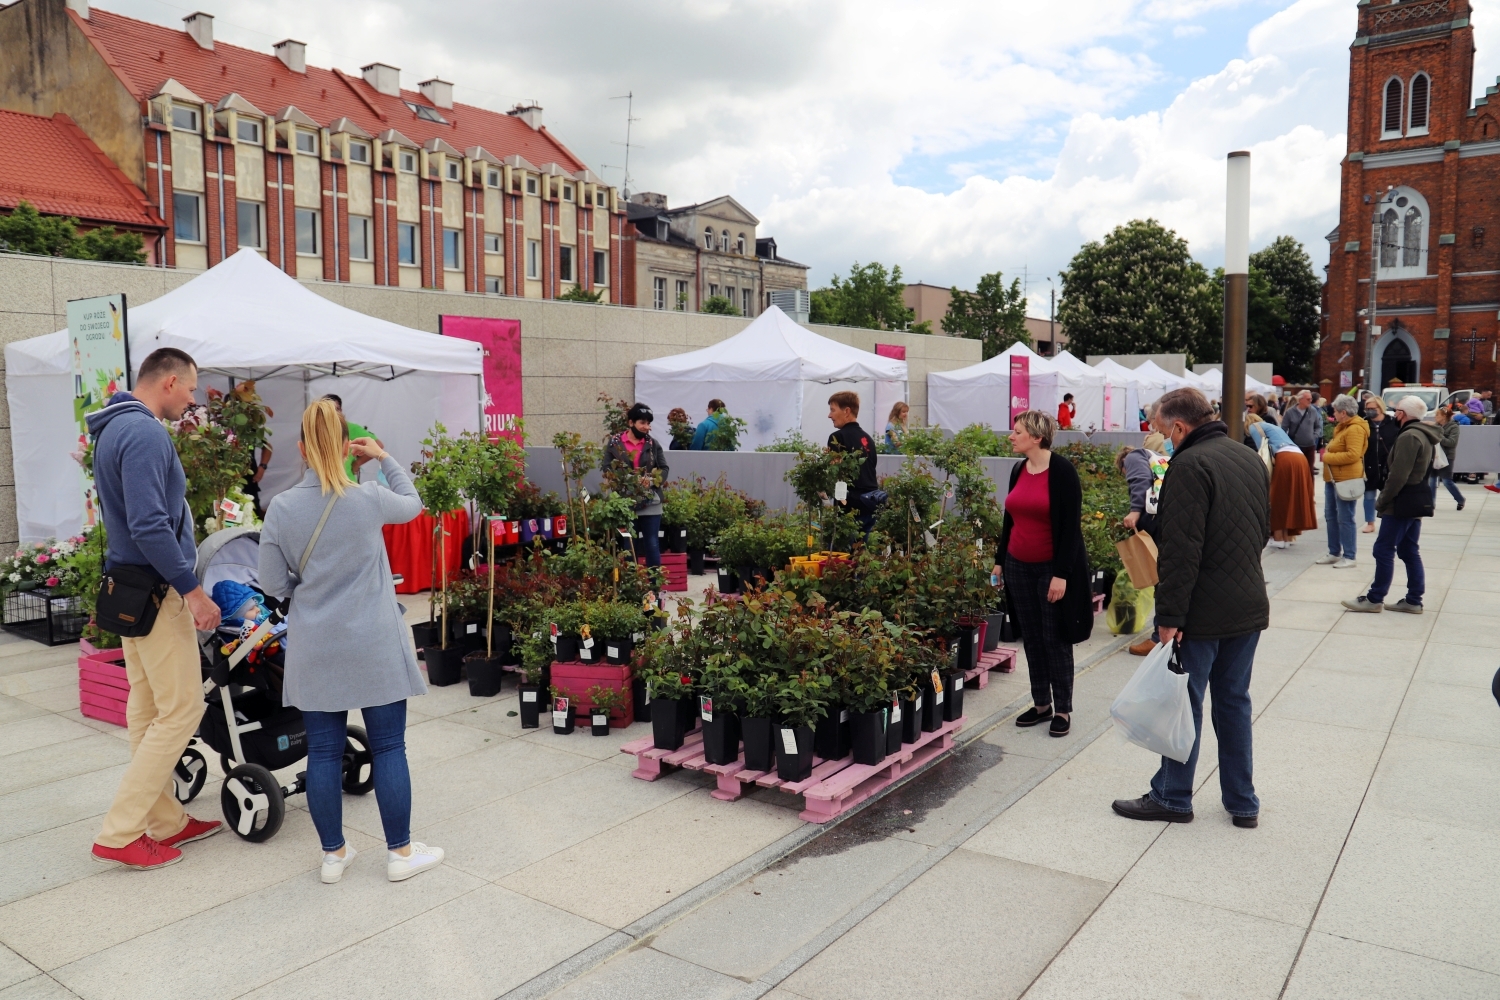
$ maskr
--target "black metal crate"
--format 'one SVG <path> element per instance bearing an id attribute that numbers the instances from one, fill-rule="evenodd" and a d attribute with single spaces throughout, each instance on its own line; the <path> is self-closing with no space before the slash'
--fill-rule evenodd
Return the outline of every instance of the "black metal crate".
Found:
<path id="1" fill-rule="evenodd" d="M 77 596 L 55 595 L 49 587 L 39 587 L 31 590 L 12 591 L 5 596 L 1 628 L 50 647 L 79 641 L 89 617 Z"/>

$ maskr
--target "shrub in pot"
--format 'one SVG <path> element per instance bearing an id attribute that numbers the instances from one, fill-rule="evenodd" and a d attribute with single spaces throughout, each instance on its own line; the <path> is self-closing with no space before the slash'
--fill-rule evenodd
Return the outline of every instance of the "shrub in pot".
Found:
<path id="1" fill-rule="evenodd" d="M 550 642 L 539 635 L 531 635 L 521 640 L 521 682 L 519 688 L 519 709 L 522 729 L 539 728 L 544 674 L 551 660 Z"/>
<path id="2" fill-rule="evenodd" d="M 780 678 L 776 690 L 777 705 L 781 720 L 778 730 L 777 761 L 778 777 L 787 782 L 801 781 L 808 777 L 812 769 L 814 728 L 819 720 L 828 714 L 828 705 L 831 695 L 831 679 L 825 674 L 805 670 Z"/>
<path id="3" fill-rule="evenodd" d="M 902 724 L 904 716 L 902 709 L 902 700 L 899 692 L 893 692 L 889 704 L 886 709 L 885 752 L 887 756 L 899 753 L 902 742 Z"/>
<path id="4" fill-rule="evenodd" d="M 435 620 L 411 625 L 411 629 L 415 647 L 423 653 L 425 660 L 425 647 L 440 644 L 441 636 L 441 624 Z"/>
<path id="5" fill-rule="evenodd" d="M 471 696 L 478 697 L 493 697 L 500 692 L 504 675 L 502 663 L 498 657 L 492 658 L 483 650 L 476 650 L 465 655 L 463 660 Z"/>
<path id="6" fill-rule="evenodd" d="M 549 629 L 556 662 L 577 662 L 580 650 L 580 629 L 583 623 L 581 606 L 575 602 L 557 604 L 550 610 Z"/>
<path id="7" fill-rule="evenodd" d="M 776 712 L 775 698 L 777 681 L 777 673 L 767 671 L 753 679 L 740 683 L 739 692 L 744 708 L 744 715 L 741 720 L 741 736 L 744 748 L 745 766 L 747 770 L 768 772 L 775 766 L 777 737 L 774 716 Z"/>
<path id="8" fill-rule="evenodd" d="M 575 707 L 572 703 L 572 699 L 564 692 L 554 686 L 550 688 L 551 702 L 551 715 L 552 727 L 555 734 L 564 735 L 572 734 L 575 729 Z"/>
<path id="9" fill-rule="evenodd" d="M 642 646 L 637 675 L 644 679 L 650 701 L 655 748 L 673 750 L 680 748 L 689 721 L 683 707 L 686 702 L 690 708 L 694 682 L 693 673 L 701 671 L 703 637 L 695 629 L 684 629 L 681 633 L 666 629 L 651 635 Z"/>
<path id="10" fill-rule="evenodd" d="M 712 655 L 707 658 L 697 686 L 698 720 L 703 730 L 703 743 L 705 759 L 708 763 L 722 765 L 738 761 L 741 732 L 740 718 L 733 699 L 738 687 L 738 658 L 732 656 Z"/>
<path id="11" fill-rule="evenodd" d="M 598 645 L 596 651 L 604 661 L 618 665 L 628 663 L 638 635 L 643 638 L 646 627 L 646 616 L 643 610 L 637 606 L 618 601 L 600 601 L 590 604 L 585 611 L 585 621 Z"/>
<path id="12" fill-rule="evenodd" d="M 589 689 L 591 735 L 596 736 L 605 736 L 609 734 L 612 718 L 618 718 L 623 714 L 624 696 L 620 691 L 601 685 L 595 685 Z"/>

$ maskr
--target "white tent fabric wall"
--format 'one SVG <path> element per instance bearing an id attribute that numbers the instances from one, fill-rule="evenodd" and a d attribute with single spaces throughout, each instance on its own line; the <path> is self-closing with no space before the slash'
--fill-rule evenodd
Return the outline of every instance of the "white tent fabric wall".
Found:
<path id="1" fill-rule="evenodd" d="M 192 281 L 159 298 L 129 309 L 130 356 L 133 368 L 159 346 L 179 347 L 200 364 L 200 388 L 227 388 L 233 380 L 253 379 L 274 413 L 270 423 L 275 454 L 262 488 L 265 501 L 300 478 L 301 461 L 295 446 L 304 402 L 333 391 L 343 397 L 349 418 L 371 427 L 403 465 L 418 458 L 421 438 L 440 419 L 452 433 L 480 428 L 482 347 L 476 343 L 424 333 L 343 308 L 313 293 L 247 248 Z M 66 330 L 6 345 L 6 381 L 10 413 L 20 539 L 26 542 L 76 533 L 84 521 L 81 469 L 70 454 L 81 449 L 74 415 L 69 334 Z"/>
<path id="2" fill-rule="evenodd" d="M 709 399 L 723 399 L 730 414 L 748 422 L 739 449 L 749 452 L 794 430 L 817 441 L 833 429 L 827 419 L 827 397 L 837 391 L 854 391 L 860 398 L 860 424 L 875 434 L 883 428 L 884 414 L 896 400 L 906 400 L 908 373 L 907 362 L 882 357 L 818 335 L 798 325 L 774 305 L 734 337 L 701 350 L 637 363 L 635 399 L 651 407 L 660 423 L 673 407 L 682 407 L 694 422 L 703 419 Z"/>
<path id="3" fill-rule="evenodd" d="M 1102 419 L 1104 376 L 1091 370 L 1087 373 L 1070 371 L 1018 344 L 1013 344 L 1003 352 L 979 364 L 951 371 L 928 373 L 928 410 L 930 424 L 956 431 L 972 423 L 987 424 L 997 430 L 1009 430 L 1010 370 L 1010 357 L 1018 355 L 1028 357 L 1029 399 L 1031 408 L 1055 414 L 1063 396 L 1071 392 L 1080 406 L 1075 426 L 1085 427 L 1083 399 L 1093 396 L 1097 404 L 1094 419 L 1096 428 Z"/>
<path id="4" fill-rule="evenodd" d="M 1123 394 L 1125 400 L 1123 424 L 1119 429 L 1138 430 L 1143 408 L 1160 395 L 1159 387 L 1147 378 L 1109 358 L 1105 358 L 1093 367 L 1105 376 L 1107 383 L 1124 386 Z M 1150 395 L 1153 388 L 1157 389 L 1156 395 Z"/>
<path id="5" fill-rule="evenodd" d="M 1152 383 L 1152 387 L 1149 391 L 1156 394 L 1142 400 L 1147 406 L 1167 392 L 1191 384 L 1184 377 L 1167 371 L 1161 368 L 1152 361 L 1148 360 L 1134 370 L 1137 376 Z"/>
<path id="6" fill-rule="evenodd" d="M 1134 430 L 1136 422 L 1131 418 L 1137 407 L 1132 400 L 1130 390 L 1134 380 L 1098 366 L 1091 366 L 1064 349 L 1050 360 L 1064 368 L 1081 376 L 1098 376 L 1103 384 L 1097 388 L 1087 386 L 1081 394 L 1075 394 L 1078 412 L 1073 422 L 1076 429 L 1121 430 Z"/>

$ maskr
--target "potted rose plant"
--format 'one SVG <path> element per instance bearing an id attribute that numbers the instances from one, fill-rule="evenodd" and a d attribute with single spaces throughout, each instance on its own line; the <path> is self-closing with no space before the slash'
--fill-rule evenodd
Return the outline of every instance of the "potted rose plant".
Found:
<path id="1" fill-rule="evenodd" d="M 828 714 L 831 680 L 828 675 L 807 670 L 779 678 L 776 690 L 776 702 L 781 721 L 777 731 L 777 772 L 780 779 L 786 782 L 802 781 L 808 777 L 812 770 L 814 728 L 819 720 Z"/>
<path id="2" fill-rule="evenodd" d="M 623 713 L 625 697 L 619 690 L 601 685 L 595 685 L 589 689 L 591 733 L 594 736 L 608 736 L 612 719 L 620 717 Z"/>
<path id="3" fill-rule="evenodd" d="M 519 707 L 522 729 L 538 728 L 542 702 L 540 695 L 546 680 L 546 673 L 552 657 L 550 642 L 537 634 L 527 636 L 520 641 L 520 671 L 522 679 L 519 688 Z"/>

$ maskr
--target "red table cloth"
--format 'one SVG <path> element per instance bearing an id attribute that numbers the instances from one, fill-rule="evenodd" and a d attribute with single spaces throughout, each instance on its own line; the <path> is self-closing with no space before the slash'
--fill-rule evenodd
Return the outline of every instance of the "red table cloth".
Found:
<path id="1" fill-rule="evenodd" d="M 403 525 L 386 525 L 383 530 L 391 571 L 405 578 L 395 589 L 398 594 L 413 594 L 431 589 L 433 585 L 433 550 L 436 519 L 425 511 L 413 520 Z M 463 544 L 469 532 L 469 514 L 461 509 L 444 515 L 446 567 L 450 582 L 461 569 Z M 439 563 L 439 574 L 443 566 Z"/>

